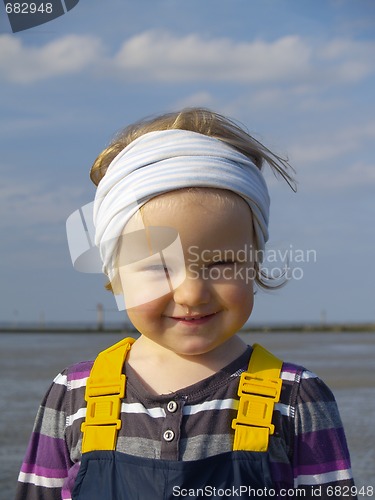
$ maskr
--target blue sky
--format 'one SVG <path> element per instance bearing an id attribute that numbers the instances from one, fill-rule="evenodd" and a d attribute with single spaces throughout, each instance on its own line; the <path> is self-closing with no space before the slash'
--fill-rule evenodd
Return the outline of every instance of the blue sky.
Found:
<path id="1" fill-rule="evenodd" d="M 259 292 L 252 318 L 254 322 L 320 321 L 322 313 L 328 321 L 375 321 L 373 250 L 375 246 L 374 217 L 375 168 L 374 161 L 375 117 L 375 4 L 370 0 L 331 0 L 326 2 L 281 0 L 192 0 L 185 2 L 174 0 L 81 0 L 73 10 L 52 22 L 13 35 L 1 6 L 0 35 L 0 140 L 1 148 L 0 171 L 0 268 L 1 284 L 0 321 L 86 321 L 95 320 L 97 302 L 104 303 L 107 321 L 120 321 L 123 313 L 117 312 L 113 298 L 103 289 L 104 276 L 77 273 L 72 267 L 65 235 L 65 220 L 76 209 L 92 200 L 95 192 L 87 174 L 94 159 L 117 130 L 141 117 L 194 105 L 208 107 L 242 122 L 256 138 L 281 155 L 287 155 L 297 172 L 298 194 L 266 172 L 271 194 L 270 249 L 316 250 L 316 261 L 294 264 L 303 269 L 303 278 L 291 281 L 285 288 L 272 294 Z"/>

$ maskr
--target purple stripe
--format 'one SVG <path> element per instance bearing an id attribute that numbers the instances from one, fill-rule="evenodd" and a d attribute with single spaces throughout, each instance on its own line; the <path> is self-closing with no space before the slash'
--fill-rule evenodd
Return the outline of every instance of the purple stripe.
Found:
<path id="1" fill-rule="evenodd" d="M 349 460 L 342 459 L 344 460 L 339 460 L 332 462 L 321 463 L 312 465 L 306 465 L 298 467 L 298 475 L 310 475 L 326 473 L 334 471 L 339 471 L 346 470 L 350 469 L 350 465 Z"/>
<path id="2" fill-rule="evenodd" d="M 68 375 L 69 379 L 75 379 L 85 377 L 90 373 L 92 367 L 94 362 L 92 361 L 86 361 L 88 362 L 84 362 L 76 364 L 70 367 L 69 370 Z"/>
<path id="3" fill-rule="evenodd" d="M 27 464 L 52 470 L 66 470 L 70 465 L 70 460 L 68 451 L 64 439 L 54 438 L 36 433 L 33 433 L 31 437 L 24 461 L 23 468 L 27 466 Z"/>
<path id="4" fill-rule="evenodd" d="M 339 462 L 343 461 L 346 464 L 344 468 L 350 467 L 349 453 L 346 444 L 344 432 L 342 428 L 336 429 L 332 428 L 308 433 L 302 435 L 298 444 L 298 451 L 297 451 L 300 467 L 309 466 L 312 461 L 316 464 L 321 464 Z"/>
<path id="5" fill-rule="evenodd" d="M 72 380 L 78 380 L 83 379 L 89 377 L 90 373 L 90 369 L 86 371 L 79 372 L 73 373 L 68 375 L 68 379 L 71 381 Z"/>
<path id="6" fill-rule="evenodd" d="M 297 365 L 286 362 L 284 362 L 282 368 L 282 373 L 287 373 L 295 375 L 302 369 L 304 370 L 303 368 Z"/>
<path id="7" fill-rule="evenodd" d="M 32 464 L 24 463 L 21 468 L 21 471 L 28 474 L 33 473 L 40 476 L 47 478 L 65 478 L 67 475 L 67 469 L 54 469 L 40 466 Z"/>

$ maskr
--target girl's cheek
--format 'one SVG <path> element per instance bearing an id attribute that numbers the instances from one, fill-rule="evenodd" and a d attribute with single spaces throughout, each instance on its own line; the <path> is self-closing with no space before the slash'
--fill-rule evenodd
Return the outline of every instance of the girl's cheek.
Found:
<path id="1" fill-rule="evenodd" d="M 148 302 L 142 304 L 138 306 L 130 308 L 127 310 L 129 317 L 152 317 L 157 315 L 161 315 L 164 309 L 166 300 L 164 296 L 162 298 Z"/>
<path id="2" fill-rule="evenodd" d="M 242 280 L 231 280 L 217 284 L 216 289 L 221 296 L 229 301 L 248 300 L 253 298 L 254 293 L 253 291 L 254 285 L 252 281 L 247 282 Z"/>

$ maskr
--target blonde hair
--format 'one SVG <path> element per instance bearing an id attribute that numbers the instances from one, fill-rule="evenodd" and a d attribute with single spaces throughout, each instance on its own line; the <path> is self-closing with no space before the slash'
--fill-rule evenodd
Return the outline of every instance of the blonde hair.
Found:
<path id="1" fill-rule="evenodd" d="M 254 138 L 241 126 L 230 119 L 205 108 L 185 108 L 183 110 L 141 120 L 126 127 L 115 136 L 107 148 L 102 151 L 96 159 L 90 171 L 90 177 L 93 183 L 97 186 L 105 174 L 112 160 L 127 146 L 133 141 L 143 135 L 150 132 L 174 129 L 180 129 L 200 133 L 223 141 L 242 153 L 246 156 L 261 170 L 265 163 L 269 165 L 274 174 L 283 178 L 294 191 L 296 190 L 293 175 L 294 171 L 287 160 L 274 153 Z M 259 263 L 255 263 L 255 281 L 262 289 L 274 289 L 285 284 L 278 279 L 274 280 L 268 277 L 260 267 Z M 107 283 L 106 288 L 112 291 L 111 283 Z"/>

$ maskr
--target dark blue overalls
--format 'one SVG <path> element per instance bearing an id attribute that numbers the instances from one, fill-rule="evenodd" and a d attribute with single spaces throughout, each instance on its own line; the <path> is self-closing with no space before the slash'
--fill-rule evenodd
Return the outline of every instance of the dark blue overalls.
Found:
<path id="1" fill-rule="evenodd" d="M 121 426 L 120 414 L 121 401 L 125 394 L 125 376 L 122 372 L 124 361 L 134 339 L 127 338 L 99 354 L 94 364 L 87 383 L 86 392 L 87 407 L 86 420 L 83 426 L 82 461 L 72 496 L 72 500 L 171 500 L 179 497 L 240 498 L 266 498 L 268 492 L 274 491 L 268 463 L 268 436 L 274 432 L 274 427 L 271 423 L 274 405 L 279 399 L 281 388 L 280 373 L 282 362 L 259 345 L 254 345 L 248 370 L 241 375 L 238 392 L 240 398 L 237 417 L 232 423 L 235 433 L 233 451 L 193 461 L 180 461 L 144 458 L 115 451 L 118 430 Z"/>

